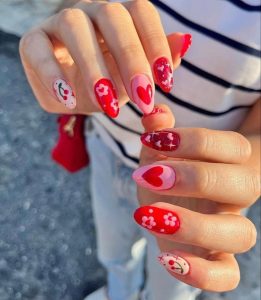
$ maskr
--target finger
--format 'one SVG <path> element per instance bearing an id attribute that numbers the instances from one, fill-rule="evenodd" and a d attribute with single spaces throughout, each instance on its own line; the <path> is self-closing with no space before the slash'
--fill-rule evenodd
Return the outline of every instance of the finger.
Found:
<path id="1" fill-rule="evenodd" d="M 142 123 L 145 129 L 146 130 L 150 131 L 157 130 L 168 127 L 174 127 L 175 121 L 174 115 L 173 114 L 171 110 L 167 105 L 163 104 L 156 104 L 158 105 L 154 107 L 153 112 L 148 115 L 144 115 L 142 118 Z M 159 160 L 163 159 L 162 155 L 161 155 L 156 151 L 152 151 L 147 147 L 142 147 L 142 149 L 140 157 L 140 163 L 141 165 L 146 164 L 148 164 L 157 160 Z"/>
<path id="2" fill-rule="evenodd" d="M 155 91 L 153 79 L 151 72 L 150 66 L 129 12 L 121 3 L 112 3 L 100 2 L 92 3 L 80 2 L 79 6 L 84 10 L 96 25 L 101 33 L 117 63 L 127 92 L 131 100 L 133 100 L 144 113 L 148 114 L 153 110 L 154 104 L 154 95 Z"/>
<path id="3" fill-rule="evenodd" d="M 237 215 L 220 215 L 210 214 L 208 215 L 199 213 L 177 206 L 165 203 L 156 203 L 150 206 L 143 206 L 137 209 L 134 214 L 134 217 L 137 223 L 148 230 L 153 234 L 160 238 L 164 238 L 171 241 L 192 245 L 211 250 L 220 251 L 230 253 L 239 253 L 247 251 L 256 244 L 256 229 L 252 222 L 244 217 Z"/>
<path id="4" fill-rule="evenodd" d="M 156 9 L 153 4 L 148 1 L 130 1 L 125 3 L 125 6 L 129 11 L 142 44 L 149 62 L 154 73 L 154 77 L 157 83 L 161 88 L 164 91 L 168 93 L 172 89 L 173 83 L 173 66 L 170 48 L 169 49 L 168 41 L 164 32 L 159 15 Z"/>
<path id="5" fill-rule="evenodd" d="M 162 252 L 158 257 L 159 262 L 170 274 L 172 276 L 185 283 L 200 289 L 210 291 L 217 292 L 228 291 L 234 289 L 238 286 L 240 279 L 240 272 L 239 267 L 233 255 L 224 253 L 214 255 L 209 259 L 202 258 L 182 251 L 174 251 Z"/>
<path id="6" fill-rule="evenodd" d="M 199 128 L 178 128 L 176 129 L 165 129 L 161 131 L 147 132 L 141 136 L 141 140 L 144 145 L 148 147 L 161 152 L 160 154 L 170 157 L 191 159 L 192 160 L 199 160 L 215 162 L 232 163 L 242 163 L 247 161 L 251 154 L 251 145 L 245 137 L 238 133 L 229 131 L 222 131 Z"/>
<path id="7" fill-rule="evenodd" d="M 106 66 L 101 50 L 98 43 L 93 25 L 91 21 L 85 13 L 80 9 L 75 8 L 63 10 L 48 22 L 43 25 L 43 29 L 49 36 L 54 37 L 64 44 L 68 50 L 73 60 L 77 65 L 86 83 L 86 93 L 92 100 L 99 107 L 109 116 L 113 118 L 118 117 L 119 109 L 116 90 Z"/>
<path id="8" fill-rule="evenodd" d="M 212 163 L 189 161 L 174 161 L 166 160 L 149 165 L 143 166 L 134 171 L 133 178 L 139 186 L 152 190 L 162 195 L 166 195 L 207 199 L 220 203 L 230 204 L 235 205 L 241 208 L 250 206 L 260 196 L 260 175 L 257 171 L 241 165 L 230 165 L 218 163 Z"/>
<path id="9" fill-rule="evenodd" d="M 69 109 L 74 109 L 76 106 L 76 99 L 71 86 L 67 81 L 59 64 L 55 56 L 53 51 L 53 47 L 47 35 L 43 31 L 39 30 L 35 30 L 23 36 L 20 42 L 20 53 L 22 57 L 24 62 L 29 66 L 26 69 L 34 70 L 33 71 L 49 93 L 53 97 L 45 99 L 45 103 L 42 104 L 43 107 L 59 106 L 53 101 L 57 100 L 64 105 Z"/>

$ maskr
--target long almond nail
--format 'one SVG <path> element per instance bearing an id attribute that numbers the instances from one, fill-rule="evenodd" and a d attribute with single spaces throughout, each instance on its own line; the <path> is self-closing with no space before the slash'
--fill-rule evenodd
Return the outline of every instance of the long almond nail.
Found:
<path id="1" fill-rule="evenodd" d="M 158 257 L 158 261 L 168 270 L 174 273 L 181 275 L 186 275 L 188 274 L 190 270 L 190 266 L 188 262 L 183 258 L 177 255 L 171 253 L 163 252 Z"/>
<path id="2" fill-rule="evenodd" d="M 191 45 L 192 43 L 192 38 L 191 34 L 184 34 L 182 38 L 183 40 L 182 48 L 180 54 L 180 56 L 182 59 Z"/>
<path id="3" fill-rule="evenodd" d="M 158 84 L 160 87 L 164 92 L 169 93 L 173 86 L 173 72 L 169 62 L 167 58 L 163 57 L 157 59 L 154 64 L 153 66 L 154 74 Z"/>
<path id="4" fill-rule="evenodd" d="M 172 131 L 157 131 L 153 132 L 148 132 L 141 135 L 141 141 L 145 146 L 161 151 L 174 151 L 179 147 L 180 141 L 180 136 L 176 133 Z"/>
<path id="5" fill-rule="evenodd" d="M 74 95 L 73 91 L 71 87 L 65 80 L 61 79 L 56 79 L 53 84 L 53 88 L 55 93 L 57 97 L 59 102 L 63 103 L 66 107 L 70 109 L 74 109 L 76 106 L 76 99 Z"/>
<path id="6" fill-rule="evenodd" d="M 154 190 L 167 190 L 171 188 L 174 184 L 175 182 L 175 173 L 173 169 L 171 167 L 163 165 L 147 165 L 149 166 L 145 166 L 141 167 L 134 171 L 132 176 L 136 183 L 143 187 Z"/>
<path id="7" fill-rule="evenodd" d="M 180 222 L 178 217 L 176 213 L 172 211 L 167 210 L 152 206 L 144 206 L 137 209 L 134 214 L 134 218 L 137 223 L 143 227 L 152 231 L 163 234 L 173 234 L 178 230 L 180 226 Z"/>
<path id="8" fill-rule="evenodd" d="M 142 111 L 145 115 L 151 113 L 154 107 L 154 89 L 150 80 L 148 76 L 144 74 L 139 74 L 134 77 L 131 82 L 132 98 L 132 99 Z"/>
<path id="9" fill-rule="evenodd" d="M 103 78 L 99 80 L 95 83 L 94 90 L 95 94 L 98 102 L 105 113 L 112 118 L 114 118 L 118 116 L 119 112 L 119 106 L 116 91 L 112 83 L 109 79 Z"/>

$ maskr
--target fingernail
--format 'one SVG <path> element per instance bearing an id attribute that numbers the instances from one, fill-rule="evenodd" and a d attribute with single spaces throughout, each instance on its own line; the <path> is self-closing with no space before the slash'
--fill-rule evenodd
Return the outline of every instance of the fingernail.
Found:
<path id="1" fill-rule="evenodd" d="M 98 102 L 105 113 L 112 118 L 114 118 L 118 116 L 119 112 L 119 106 L 116 91 L 112 83 L 109 79 L 103 78 L 99 80 L 98 80 L 94 86 L 94 91 Z"/>
<path id="2" fill-rule="evenodd" d="M 149 189 L 156 190 L 165 190 L 169 189 L 174 185 L 175 181 L 175 173 L 173 169 L 171 167 L 163 165 L 148 165 L 150 166 L 145 166 L 141 167 L 134 171 L 132 176 L 135 182 L 141 186 Z"/>
<path id="3" fill-rule="evenodd" d="M 155 106 L 152 111 L 152 112 L 148 114 L 144 114 L 143 118 L 144 117 L 145 117 L 160 113 L 164 113 L 163 109 L 160 108 Z"/>
<path id="4" fill-rule="evenodd" d="M 174 273 L 181 275 L 186 275 L 189 273 L 190 267 L 189 263 L 183 258 L 177 255 L 171 253 L 163 252 L 165 253 L 161 253 L 158 257 L 158 260 L 160 263 L 162 265 L 168 270 Z"/>
<path id="5" fill-rule="evenodd" d="M 157 131 L 153 132 L 148 132 L 141 135 L 141 141 L 144 145 L 159 151 L 174 151 L 179 147 L 180 141 L 180 137 L 177 133 L 170 131 Z"/>
<path id="6" fill-rule="evenodd" d="M 192 43 L 192 38 L 191 34 L 184 34 L 182 38 L 183 39 L 183 43 L 182 48 L 180 54 L 181 59 L 183 56 L 184 58 L 184 56 L 191 45 Z"/>
<path id="7" fill-rule="evenodd" d="M 71 87 L 65 80 L 61 79 L 56 79 L 53 84 L 53 88 L 55 93 L 57 97 L 59 102 L 63 103 L 66 107 L 70 109 L 74 109 L 76 106 L 76 99 L 74 95 L 73 91 Z"/>
<path id="8" fill-rule="evenodd" d="M 154 89 L 150 80 L 148 76 L 143 74 L 139 74 L 134 77 L 131 82 L 132 98 L 132 99 L 137 105 L 141 110 L 143 113 L 148 114 L 152 112 L 154 105 Z"/>
<path id="9" fill-rule="evenodd" d="M 143 227 L 152 231 L 163 234 L 173 234 L 178 230 L 180 226 L 180 222 L 178 217 L 177 214 L 171 211 L 152 206 L 144 206 L 137 209 L 134 214 L 134 218 L 137 223 Z"/>
<path id="10" fill-rule="evenodd" d="M 169 93 L 173 86 L 173 72 L 169 62 L 167 58 L 163 57 L 157 59 L 154 64 L 153 67 L 154 72 L 157 82 L 160 87 L 164 92 Z"/>

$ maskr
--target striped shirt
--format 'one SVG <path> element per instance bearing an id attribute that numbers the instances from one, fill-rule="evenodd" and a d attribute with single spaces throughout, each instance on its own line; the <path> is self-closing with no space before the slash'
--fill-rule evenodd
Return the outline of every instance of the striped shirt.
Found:
<path id="1" fill-rule="evenodd" d="M 168 104 L 174 113 L 176 121 L 176 127 L 202 127 L 223 130 L 235 130 L 241 124 L 252 105 L 260 96 L 261 89 L 260 74 L 260 13 L 261 9 L 260 0 L 169 0 L 163 1 L 153 0 L 152 2 L 159 11 L 166 34 L 176 32 L 191 33 L 193 38 L 192 46 L 182 61 L 181 66 L 174 72 L 174 87 L 170 94 L 165 94 L 156 87 L 155 102 Z M 102 114 L 95 114 L 94 125 L 103 140 L 112 150 L 118 156 L 130 167 L 137 167 L 141 145 L 139 137 L 143 130 L 140 119 L 142 114 L 132 102 L 122 107 L 118 119 L 111 119 Z"/>

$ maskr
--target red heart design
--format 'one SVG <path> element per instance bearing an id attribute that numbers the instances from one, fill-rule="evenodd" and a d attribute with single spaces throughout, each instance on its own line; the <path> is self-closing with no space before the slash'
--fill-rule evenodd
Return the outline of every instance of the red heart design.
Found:
<path id="1" fill-rule="evenodd" d="M 149 84 L 148 83 L 146 90 L 141 86 L 137 87 L 137 93 L 139 97 L 145 104 L 149 105 L 151 103 L 152 89 L 151 85 Z"/>
<path id="2" fill-rule="evenodd" d="M 153 167 L 146 171 L 142 176 L 149 184 L 151 184 L 156 187 L 160 187 L 163 183 L 162 179 L 159 177 L 163 172 L 163 168 L 159 166 L 155 166 L 157 167 Z"/>

